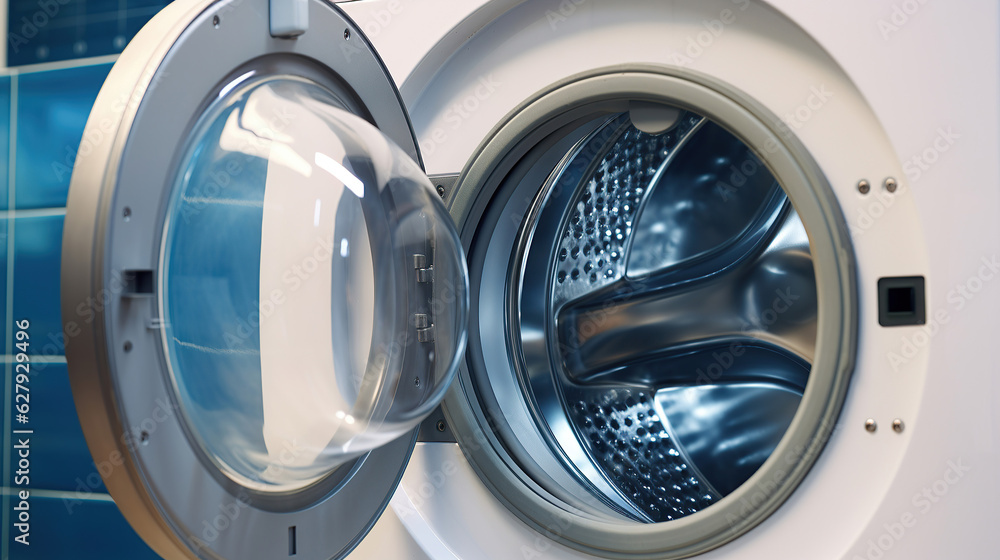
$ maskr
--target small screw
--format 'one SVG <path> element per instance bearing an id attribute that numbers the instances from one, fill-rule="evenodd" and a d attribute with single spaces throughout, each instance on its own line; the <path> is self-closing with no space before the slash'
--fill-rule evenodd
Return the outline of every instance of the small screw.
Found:
<path id="1" fill-rule="evenodd" d="M 145 431 L 142 431 L 140 435 L 140 441 L 143 445 L 148 444 L 149 437 L 149 433 Z"/>
<path id="2" fill-rule="evenodd" d="M 414 383 L 415 387 L 420 387 L 420 378 L 418 377 L 414 379 Z"/>
<path id="3" fill-rule="evenodd" d="M 126 222 L 130 220 L 131 212 L 131 211 L 130 207 L 125 207 L 123 210 L 123 218 Z"/>
<path id="4" fill-rule="evenodd" d="M 870 183 L 866 180 L 863 179 L 858 182 L 857 186 L 858 190 L 861 194 L 868 194 L 870 190 Z"/>
<path id="5" fill-rule="evenodd" d="M 133 346 L 131 342 L 129 341 L 125 341 L 123 345 L 123 351 L 127 353 L 131 351 Z"/>
<path id="6" fill-rule="evenodd" d="M 344 39 L 347 40 L 350 38 L 350 31 L 349 29 L 345 29 L 344 32 Z"/>
<path id="7" fill-rule="evenodd" d="M 905 426 L 902 420 L 897 418 L 893 420 L 892 425 L 893 430 L 898 433 L 902 433 L 905 427 Z"/>
<path id="8" fill-rule="evenodd" d="M 446 428 L 446 425 L 444 420 L 439 420 L 436 424 L 436 430 L 440 432 L 444 432 Z"/>
<path id="9" fill-rule="evenodd" d="M 874 419 L 870 418 L 865 421 L 865 428 L 867 432 L 874 433 L 877 429 L 877 424 Z"/>
<path id="10" fill-rule="evenodd" d="M 220 24 L 220 19 L 218 15 L 215 15 L 212 20 L 213 25 L 215 28 L 219 28 Z"/>
<path id="11" fill-rule="evenodd" d="M 890 177 L 885 179 L 884 186 L 887 191 L 891 193 L 895 192 L 897 189 L 897 181 L 893 178 Z"/>
<path id="12" fill-rule="evenodd" d="M 437 193 L 438 193 L 440 197 L 444 198 L 446 193 L 444 188 L 441 184 L 436 186 Z"/>

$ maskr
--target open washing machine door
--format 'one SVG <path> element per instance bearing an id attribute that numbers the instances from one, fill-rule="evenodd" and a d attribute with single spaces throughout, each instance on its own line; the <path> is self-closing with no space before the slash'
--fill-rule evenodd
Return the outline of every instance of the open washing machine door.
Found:
<path id="1" fill-rule="evenodd" d="M 464 349 L 468 302 L 465 260 L 452 221 L 423 170 L 409 120 L 392 81 L 370 44 L 340 9 L 320 0 L 178 0 L 153 19 L 123 53 L 102 89 L 88 123 L 89 150 L 80 153 L 74 173 L 66 220 L 62 272 L 62 315 L 80 328 L 68 338 L 66 351 L 75 403 L 91 452 L 112 497 L 134 528 L 155 551 L 166 558 L 216 558 L 343 557 L 363 538 L 387 504 L 413 448 L 417 426 L 442 400 Z M 77 321 L 81 309 L 94 311 Z"/>

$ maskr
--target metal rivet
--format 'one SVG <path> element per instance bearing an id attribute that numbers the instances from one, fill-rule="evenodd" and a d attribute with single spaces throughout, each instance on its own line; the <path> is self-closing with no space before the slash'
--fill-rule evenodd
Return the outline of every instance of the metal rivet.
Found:
<path id="1" fill-rule="evenodd" d="M 415 387 L 420 387 L 420 378 L 418 377 L 414 379 L 414 383 Z"/>
<path id="2" fill-rule="evenodd" d="M 905 427 L 904 423 L 901 419 L 895 418 L 892 423 L 892 429 L 898 433 L 902 433 Z"/>
<path id="3" fill-rule="evenodd" d="M 446 193 L 444 188 L 441 184 L 436 186 L 437 193 L 438 193 L 440 197 L 444 198 Z"/>
<path id="4" fill-rule="evenodd" d="M 140 442 L 144 445 L 148 443 L 149 439 L 149 434 L 147 431 L 143 431 L 140 435 Z"/>
<path id="5" fill-rule="evenodd" d="M 436 424 L 436 430 L 440 432 L 444 432 L 446 428 L 446 425 L 444 420 L 439 420 Z"/>
<path id="6" fill-rule="evenodd" d="M 865 428 L 867 432 L 874 433 L 877 429 L 877 424 L 875 420 L 870 418 L 865 421 Z"/>
<path id="7" fill-rule="evenodd" d="M 130 220 L 131 212 L 131 211 L 130 207 L 125 207 L 123 210 L 123 218 L 126 222 Z"/>
<path id="8" fill-rule="evenodd" d="M 218 15 L 215 15 L 212 20 L 213 25 L 215 28 L 219 28 L 220 24 L 220 19 Z"/>
<path id="9" fill-rule="evenodd" d="M 349 29 L 345 29 L 344 32 L 344 39 L 347 40 L 350 38 L 350 31 Z"/>
<path id="10" fill-rule="evenodd" d="M 127 353 L 131 351 L 133 346 L 131 342 L 129 341 L 125 341 L 123 345 L 123 351 Z"/>
<path id="11" fill-rule="evenodd" d="M 870 190 L 870 183 L 866 180 L 863 179 L 858 182 L 857 186 L 858 190 L 861 194 L 868 194 Z"/>
<path id="12" fill-rule="evenodd" d="M 891 177 L 885 179 L 884 183 L 884 187 L 888 192 L 892 193 L 897 190 L 897 183 L 895 179 Z"/>

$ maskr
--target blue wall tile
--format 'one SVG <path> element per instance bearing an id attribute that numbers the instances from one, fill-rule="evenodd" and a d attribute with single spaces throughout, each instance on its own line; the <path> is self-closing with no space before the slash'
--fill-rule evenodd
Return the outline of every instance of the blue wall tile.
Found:
<path id="1" fill-rule="evenodd" d="M 8 0 L 8 65 L 12 66 L 111 54 L 120 52 L 141 26 L 167 4 L 169 0 L 62 0 L 47 2 L 36 0 Z"/>
<path id="2" fill-rule="evenodd" d="M 31 462 L 30 487 L 37 488 L 102 494 L 107 492 L 92 458 L 83 435 L 75 409 L 65 363 L 49 363 L 36 361 L 30 363 L 29 382 L 30 407 L 27 424 L 14 423 L 14 429 L 31 429 Z M 101 468 L 113 468 L 109 460 Z"/>
<path id="3" fill-rule="evenodd" d="M 16 142 L 15 209 L 65 207 L 73 165 L 91 107 L 112 65 L 111 64 L 89 66 L 22 74 L 18 79 L 18 96 Z"/>
<path id="4" fill-rule="evenodd" d="M 63 215 L 52 216 L 14 217 L 14 269 L 13 288 L 14 294 L 13 317 L 15 321 L 25 319 L 30 320 L 31 354 L 55 356 L 64 354 L 64 344 L 60 311 L 60 267 Z"/>
<path id="5" fill-rule="evenodd" d="M 158 558 L 137 536 L 108 497 L 83 437 L 73 402 L 66 365 L 59 360 L 64 351 L 59 300 L 60 268 L 63 215 L 72 169 L 91 107 L 112 65 L 106 64 L 20 74 L 17 79 L 16 131 L 10 128 L 12 78 L 0 75 L 0 210 L 15 210 L 10 217 L 0 220 L 0 340 L 7 341 L 13 330 L 6 316 L 31 319 L 31 355 L 56 356 L 55 361 L 39 360 L 32 361 L 30 428 L 36 432 L 32 436 L 31 547 L 24 547 L 12 541 L 16 532 L 7 526 L 9 558 L 109 558 L 154 559 Z M 50 14 L 29 41 L 15 36 L 40 8 L 37 0 L 12 0 L 8 6 L 8 64 L 15 65 L 119 52 L 138 29 L 168 1 L 164 0 L 71 0 L 58 2 L 59 14 Z M 13 288 L 13 309 L 7 309 L 7 287 Z M 15 143 L 16 161 L 9 162 L 10 142 Z M 8 234 L 14 236 L 13 253 L 7 254 Z M 14 183 L 8 184 L 10 166 L 14 166 Z M 13 276 L 7 279 L 8 258 L 13 266 Z M 11 209 L 8 204 L 11 188 L 16 197 Z"/>
<path id="6" fill-rule="evenodd" d="M 8 546 L 11 560 L 65 559 L 84 560 L 126 559 L 133 560 L 156 560 L 160 558 L 137 536 L 112 501 L 82 500 L 74 501 L 71 495 L 66 497 L 43 497 L 35 495 L 30 497 L 29 505 L 30 519 L 29 545 L 25 546 L 17 543 L 12 539 L 19 533 L 12 527 Z"/>

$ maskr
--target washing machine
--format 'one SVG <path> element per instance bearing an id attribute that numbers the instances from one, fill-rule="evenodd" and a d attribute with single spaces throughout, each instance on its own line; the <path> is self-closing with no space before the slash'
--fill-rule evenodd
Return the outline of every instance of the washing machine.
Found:
<path id="1" fill-rule="evenodd" d="M 73 396 L 90 450 L 112 497 L 137 533 L 164 558 L 651 559 L 996 557 L 998 383 L 990 350 L 1000 328 L 997 297 L 1000 124 L 1000 12 L 994 2 L 845 2 L 829 5 L 783 0 L 471 1 L 176 0 L 152 20 L 119 57 L 95 104 L 73 174 L 66 219 L 62 268 L 62 307 Z"/>

